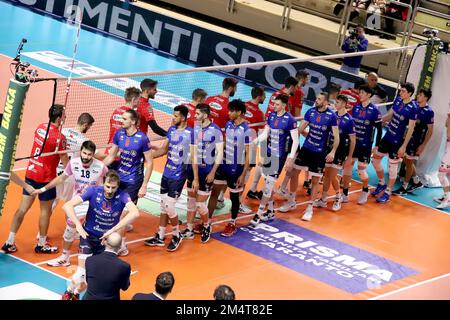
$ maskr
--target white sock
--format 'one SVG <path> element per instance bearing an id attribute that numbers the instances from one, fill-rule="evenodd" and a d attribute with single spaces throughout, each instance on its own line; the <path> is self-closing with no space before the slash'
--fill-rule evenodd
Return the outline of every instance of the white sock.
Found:
<path id="1" fill-rule="evenodd" d="M 122 248 L 126 246 L 126 237 L 122 237 L 122 241 L 121 246 Z"/>
<path id="2" fill-rule="evenodd" d="M 252 192 L 256 192 L 257 190 L 257 186 L 261 176 L 262 172 L 261 167 L 257 166 L 255 169 L 253 180 L 251 185 L 250 189 Z"/>
<path id="3" fill-rule="evenodd" d="M 178 226 L 173 226 L 172 229 L 172 235 L 177 236 L 179 236 L 179 226 L 177 225 Z"/>
<path id="4" fill-rule="evenodd" d="M 47 236 L 39 236 L 39 238 L 38 245 L 41 246 L 45 246 L 46 242 Z"/>
<path id="5" fill-rule="evenodd" d="M 287 185 L 290 179 L 290 177 L 286 176 L 285 176 L 280 187 L 281 190 L 287 190 Z"/>
<path id="6" fill-rule="evenodd" d="M 403 184 L 402 185 L 404 189 L 408 189 L 407 188 L 409 184 L 409 182 L 405 182 L 407 181 L 403 182 Z"/>
<path id="7" fill-rule="evenodd" d="M 62 254 L 62 255 L 66 260 L 68 259 L 70 255 L 70 251 L 68 250 L 63 249 Z"/>
<path id="8" fill-rule="evenodd" d="M 385 180 L 386 179 L 382 178 L 380 179 L 379 180 L 379 184 L 381 185 L 385 185 Z"/>
<path id="9" fill-rule="evenodd" d="M 14 244 L 15 240 L 15 237 L 16 233 L 14 232 L 10 232 L 9 235 L 8 240 L 6 242 L 9 244 Z"/>
<path id="10" fill-rule="evenodd" d="M 166 231 L 166 227 L 164 227 L 160 226 L 159 229 L 158 233 L 161 239 L 163 239 L 165 236 Z"/>
<path id="11" fill-rule="evenodd" d="M 418 184 L 420 181 L 419 177 L 416 175 L 417 176 L 413 176 L 413 182 L 416 184 Z"/>
<path id="12" fill-rule="evenodd" d="M 191 231 L 193 230 L 193 223 L 187 223 L 187 229 Z"/>
<path id="13" fill-rule="evenodd" d="M 274 209 L 273 207 L 274 205 L 274 201 L 272 200 L 268 202 L 268 210 L 272 211 L 273 213 Z"/>
<path id="14" fill-rule="evenodd" d="M 262 216 L 264 212 L 265 208 L 265 205 L 260 205 L 258 209 L 257 214 L 258 216 Z"/>
<path id="15" fill-rule="evenodd" d="M 322 201 L 327 202 L 328 194 L 328 192 L 324 191 L 322 193 Z"/>
<path id="16" fill-rule="evenodd" d="M 295 202 L 296 194 L 295 192 L 290 192 L 289 195 L 288 201 L 291 202 Z"/>
<path id="17" fill-rule="evenodd" d="M 391 188 L 387 187 L 389 188 L 386 188 L 386 192 L 390 195 L 391 195 Z"/>
<path id="18" fill-rule="evenodd" d="M 220 202 L 224 202 L 224 191 L 221 191 L 218 197 L 218 201 Z"/>

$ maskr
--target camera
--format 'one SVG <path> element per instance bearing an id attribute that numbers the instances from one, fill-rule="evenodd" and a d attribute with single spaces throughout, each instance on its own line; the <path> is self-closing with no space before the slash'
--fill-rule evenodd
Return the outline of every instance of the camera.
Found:
<path id="1" fill-rule="evenodd" d="M 430 37 L 437 37 L 437 36 L 439 32 L 437 29 L 430 29 L 426 28 L 425 30 L 424 28 L 423 35 Z"/>
<path id="2" fill-rule="evenodd" d="M 358 35 L 358 31 L 355 29 L 350 29 L 349 32 L 349 38 L 352 39 L 357 39 Z"/>

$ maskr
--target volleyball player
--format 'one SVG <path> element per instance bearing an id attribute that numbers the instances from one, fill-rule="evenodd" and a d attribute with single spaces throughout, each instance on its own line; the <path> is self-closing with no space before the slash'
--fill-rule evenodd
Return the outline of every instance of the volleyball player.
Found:
<path id="1" fill-rule="evenodd" d="M 391 192 L 398 175 L 398 169 L 406 152 L 406 148 L 412 137 L 419 110 L 417 104 L 412 99 L 415 89 L 413 84 L 409 83 L 401 84 L 399 94 L 394 101 L 393 106 L 383 118 L 383 122 L 388 122 L 387 130 L 380 142 L 374 149 L 372 158 L 372 162 L 377 174 L 379 181 L 375 190 L 371 192 L 372 196 L 377 197 L 376 203 L 385 203 L 390 201 Z M 383 165 L 380 163 L 385 155 L 389 155 L 389 175 L 388 184 L 385 183 Z"/>
<path id="2" fill-rule="evenodd" d="M 169 219 L 172 226 L 172 238 L 166 250 L 171 252 L 177 250 L 182 241 L 179 229 L 179 221 L 176 209 L 176 203 L 183 190 L 187 175 L 187 167 L 188 163 L 192 163 L 189 158 L 194 155 L 195 151 L 194 144 L 194 129 L 188 126 L 186 122 L 189 113 L 188 106 L 180 105 L 174 108 L 172 123 L 173 125 L 169 128 L 167 138 L 161 148 L 154 152 L 153 157 L 158 157 L 167 154 L 167 159 L 161 181 L 161 186 L 160 190 L 161 198 L 161 208 L 159 229 L 155 236 L 145 241 L 144 244 L 148 246 L 164 246 L 164 241 L 166 229 Z"/>
<path id="3" fill-rule="evenodd" d="M 150 79 L 145 79 L 140 82 L 141 94 L 141 98 L 137 110 L 140 120 L 137 128 L 146 135 L 148 131 L 148 127 L 150 127 L 154 133 L 160 136 L 164 137 L 167 135 L 167 131 L 166 131 L 158 125 L 154 116 L 153 108 L 151 104 L 149 103 L 149 99 L 154 99 L 156 95 L 157 91 L 157 87 L 158 81 Z"/>
<path id="4" fill-rule="evenodd" d="M 265 117 L 268 118 L 269 114 L 273 112 L 275 112 L 274 107 L 275 102 L 278 95 L 287 95 L 289 98 L 288 103 L 284 106 L 286 107 L 286 111 L 291 113 L 292 116 L 293 105 L 292 105 L 295 93 L 298 87 L 298 85 L 299 81 L 295 78 L 290 76 L 286 78 L 284 82 L 284 86 L 279 90 L 274 92 L 270 97 L 268 107 L 265 114 Z"/>
<path id="5" fill-rule="evenodd" d="M 275 111 L 270 113 L 264 131 L 252 142 L 256 144 L 267 141 L 267 153 L 260 151 L 260 160 L 264 182 L 262 191 L 263 195 L 257 212 L 250 222 L 251 227 L 256 227 L 262 221 L 270 221 L 274 219 L 273 196 L 273 188 L 284 166 L 288 170 L 292 167 L 299 142 L 299 138 L 297 130 L 297 123 L 294 118 L 286 109 L 289 99 L 288 95 L 280 94 L 275 97 L 273 105 Z M 265 212 L 266 206 L 268 206 L 268 210 Z M 292 138 L 292 142 L 288 141 Z"/>
<path id="6" fill-rule="evenodd" d="M 186 122 L 188 127 L 194 128 L 195 124 L 195 118 L 196 106 L 201 103 L 205 102 L 207 96 L 207 92 L 200 88 L 196 88 L 192 93 L 192 101 L 186 104 L 185 104 L 188 108 L 189 111 L 187 120 Z"/>
<path id="7" fill-rule="evenodd" d="M 369 177 L 367 171 L 367 167 L 370 162 L 371 158 L 374 135 L 374 128 L 377 132 L 375 141 L 375 145 L 378 145 L 381 139 L 382 133 L 381 115 L 377 107 L 370 102 L 370 99 L 373 94 L 373 90 L 366 85 L 359 86 L 359 98 L 360 102 L 355 105 L 352 109 L 352 116 L 355 126 L 355 132 L 356 142 L 352 162 L 345 162 L 343 170 L 343 188 L 342 203 L 348 202 L 348 194 L 352 173 L 352 169 L 355 162 L 358 161 L 357 171 L 362 182 L 362 191 L 357 201 L 361 206 L 367 202 L 369 191 Z"/>
<path id="8" fill-rule="evenodd" d="M 36 156 L 30 159 L 25 176 L 25 182 L 30 185 L 35 189 L 39 189 L 45 186 L 49 182 L 56 177 L 56 171 L 60 159 L 65 166 L 69 160 L 67 154 L 54 154 L 50 156 L 38 156 L 42 153 L 58 151 L 62 151 L 66 149 L 66 138 L 60 132 L 61 124 L 65 115 L 64 110 L 64 106 L 56 104 L 50 107 L 48 113 L 50 124 L 44 123 L 39 125 L 35 131 L 31 154 Z M 47 242 L 47 235 L 50 219 L 52 212 L 52 204 L 56 196 L 56 189 L 53 188 L 39 194 L 40 207 L 39 230 L 40 235 L 38 243 L 34 249 L 36 253 L 55 253 L 58 249 Z M 10 232 L 7 240 L 1 249 L 6 253 L 12 253 L 18 251 L 15 242 L 15 238 L 26 214 L 34 202 L 36 196 L 29 194 L 26 189 L 23 189 L 23 195 L 19 206 L 14 215 L 10 228 Z M 44 145 L 46 134 L 47 138 Z"/>
<path id="9" fill-rule="evenodd" d="M 301 220 L 310 221 L 313 215 L 313 202 L 315 199 L 320 178 L 323 174 L 326 162 L 330 163 L 334 160 L 340 141 L 336 115 L 328 106 L 328 93 L 322 92 L 316 97 L 315 106 L 311 108 L 306 112 L 304 120 L 301 125 L 299 131 L 303 132 L 306 127 L 309 127 L 309 131 L 304 143 L 297 155 L 291 177 L 290 184 L 290 191 L 287 202 L 280 207 L 280 212 L 288 212 L 296 207 L 296 193 L 298 186 L 298 176 L 301 170 L 309 172 L 312 176 L 310 200 Z M 328 151 L 328 142 L 331 134 L 333 134 L 334 138 L 332 149 Z"/>
<path id="10" fill-rule="evenodd" d="M 71 177 L 74 181 L 72 185 L 72 195 L 67 201 L 82 194 L 90 186 L 100 185 L 104 177 L 108 171 L 107 167 L 99 160 L 94 158 L 96 150 L 96 146 L 91 140 L 87 140 L 82 143 L 79 157 L 72 157 L 66 167 L 63 173 L 54 179 L 42 188 L 35 191 L 33 195 L 39 194 L 45 191 L 63 184 Z M 63 236 L 63 248 L 61 256 L 48 262 L 47 265 L 55 267 L 62 266 L 70 266 L 69 258 L 71 245 L 78 236 L 74 223 L 68 218 L 66 226 Z M 86 203 L 82 203 L 74 208 L 77 218 L 83 221 L 88 208 Z"/>
<path id="11" fill-rule="evenodd" d="M 105 176 L 103 186 L 89 186 L 84 193 L 76 196 L 64 204 L 63 209 L 69 218 L 75 225 L 76 229 L 80 236 L 78 263 L 77 269 L 72 277 L 69 285 L 62 297 L 62 300 L 79 300 L 79 294 L 85 290 L 86 286 L 86 277 L 85 262 L 88 257 L 94 254 L 98 254 L 104 251 L 103 239 L 105 239 L 112 233 L 124 228 L 127 223 L 130 223 L 139 216 L 139 212 L 136 206 L 130 198 L 127 192 L 119 189 L 120 181 L 120 176 L 113 170 L 109 170 Z M 79 220 L 75 212 L 75 208 L 84 202 L 88 202 L 88 208 L 84 224 Z M 125 212 L 127 213 L 121 220 L 121 217 Z"/>

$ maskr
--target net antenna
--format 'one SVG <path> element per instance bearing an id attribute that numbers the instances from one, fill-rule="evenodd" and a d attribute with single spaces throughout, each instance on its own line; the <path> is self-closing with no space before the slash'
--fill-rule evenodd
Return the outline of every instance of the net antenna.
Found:
<path id="1" fill-rule="evenodd" d="M 81 28 L 83 16 L 83 10 L 79 6 L 75 5 L 71 5 L 66 9 L 66 13 L 70 13 L 67 19 L 67 24 L 70 26 L 76 26 L 77 28 L 76 36 L 75 41 L 70 70 L 69 76 L 67 79 L 67 83 L 65 93 L 64 101 L 63 105 L 65 110 L 67 106 L 68 99 L 70 92 L 71 83 L 76 57 L 80 35 Z M 65 117 L 63 117 L 60 129 L 59 138 L 60 140 L 62 132 L 61 130 L 64 125 L 65 121 Z M 55 152 L 59 151 L 59 144 L 58 142 Z"/>

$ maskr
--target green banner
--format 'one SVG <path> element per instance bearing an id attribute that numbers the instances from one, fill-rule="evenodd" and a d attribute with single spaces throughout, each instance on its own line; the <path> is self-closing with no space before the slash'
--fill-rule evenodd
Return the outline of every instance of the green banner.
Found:
<path id="1" fill-rule="evenodd" d="M 437 62 L 438 56 L 441 50 L 441 41 L 430 41 L 427 43 L 427 47 L 425 55 L 423 67 L 418 85 L 418 89 L 423 88 L 427 89 L 431 89 L 433 74 Z"/>
<path id="2" fill-rule="evenodd" d="M 7 193 L 7 189 L 10 178 L 10 173 L 14 165 L 14 161 L 22 119 L 24 102 L 29 87 L 29 83 L 21 83 L 11 79 L 9 85 L 6 95 L 6 99 L 3 111 L 3 117 L 0 129 L 0 200 L 1 204 L 0 211 L 0 217 L 2 214 Z"/>

